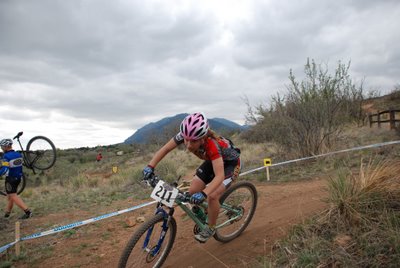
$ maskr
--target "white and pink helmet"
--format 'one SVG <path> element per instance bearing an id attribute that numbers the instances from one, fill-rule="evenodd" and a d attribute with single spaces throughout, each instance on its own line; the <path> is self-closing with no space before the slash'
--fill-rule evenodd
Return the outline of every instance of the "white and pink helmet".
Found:
<path id="1" fill-rule="evenodd" d="M 180 126 L 180 132 L 184 139 L 189 140 L 197 140 L 203 137 L 207 134 L 209 127 L 207 118 L 205 117 L 203 113 L 194 113 L 185 117 Z"/>

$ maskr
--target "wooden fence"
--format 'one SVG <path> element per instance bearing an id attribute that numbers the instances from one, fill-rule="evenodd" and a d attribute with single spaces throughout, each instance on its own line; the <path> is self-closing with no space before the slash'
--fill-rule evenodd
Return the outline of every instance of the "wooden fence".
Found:
<path id="1" fill-rule="evenodd" d="M 391 110 L 379 111 L 375 114 L 368 114 L 370 128 L 375 123 L 377 123 L 380 128 L 382 123 L 390 123 L 390 129 L 395 129 L 397 124 L 396 123 L 396 122 L 400 122 L 400 110 L 396 109 L 389 109 Z M 396 115 L 398 119 L 396 119 Z"/>

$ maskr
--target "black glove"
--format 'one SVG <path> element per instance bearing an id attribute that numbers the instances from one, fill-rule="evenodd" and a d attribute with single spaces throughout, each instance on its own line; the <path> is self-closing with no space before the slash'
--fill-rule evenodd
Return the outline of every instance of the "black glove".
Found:
<path id="1" fill-rule="evenodd" d="M 147 180 L 151 178 L 152 176 L 153 178 L 154 172 L 154 167 L 150 165 L 147 165 L 143 170 L 143 180 Z"/>

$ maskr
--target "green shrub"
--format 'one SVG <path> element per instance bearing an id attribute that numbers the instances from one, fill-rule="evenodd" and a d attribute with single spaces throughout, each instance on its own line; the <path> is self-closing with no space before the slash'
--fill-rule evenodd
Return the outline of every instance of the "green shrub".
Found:
<path id="1" fill-rule="evenodd" d="M 273 141 L 284 147 L 287 153 L 293 152 L 294 156 L 307 156 L 322 153 L 330 149 L 336 143 L 345 124 L 352 121 L 361 119 L 361 103 L 363 99 L 363 90 L 361 85 L 357 88 L 353 83 L 348 73 L 350 64 L 346 65 L 339 62 L 338 66 L 333 75 L 328 74 L 327 70 L 318 65 L 313 61 L 308 60 L 305 69 L 306 78 L 299 83 L 291 70 L 289 76 L 290 82 L 287 93 L 283 97 L 279 95 L 273 98 L 272 103 L 269 107 L 261 105 L 255 108 L 249 107 L 246 121 L 255 124 L 250 130 L 244 133 L 244 137 L 253 142 Z"/>
<path id="2" fill-rule="evenodd" d="M 83 174 L 76 176 L 71 178 L 70 180 L 70 184 L 71 184 L 73 189 L 76 190 L 83 187 L 83 186 L 87 185 L 87 177 L 86 178 Z"/>
<path id="3" fill-rule="evenodd" d="M 397 267 L 400 260 L 400 212 L 398 208 L 400 203 L 400 166 L 398 161 L 379 160 L 361 164 L 360 171 L 356 173 L 343 170 L 329 180 L 329 196 L 328 200 L 330 207 L 324 212 L 302 225 L 295 226 L 291 231 L 288 237 L 276 244 L 274 253 L 269 260 L 273 267 Z"/>

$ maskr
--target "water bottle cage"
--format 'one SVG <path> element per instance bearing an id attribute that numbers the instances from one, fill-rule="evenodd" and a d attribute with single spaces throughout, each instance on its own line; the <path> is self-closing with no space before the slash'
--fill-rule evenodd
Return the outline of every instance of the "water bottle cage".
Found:
<path id="1" fill-rule="evenodd" d="M 207 216 L 203 209 L 203 208 L 200 207 L 196 205 L 192 207 L 192 212 L 204 223 L 206 223 L 207 219 Z"/>

